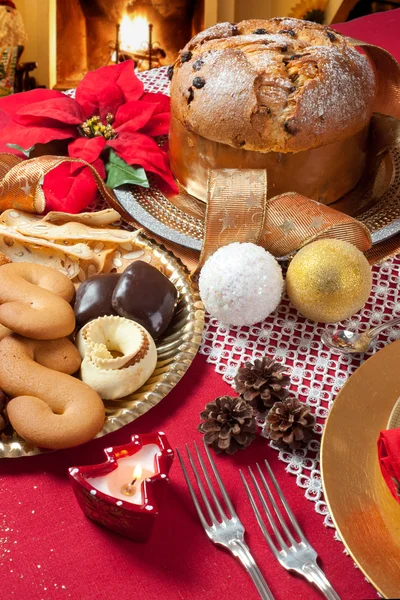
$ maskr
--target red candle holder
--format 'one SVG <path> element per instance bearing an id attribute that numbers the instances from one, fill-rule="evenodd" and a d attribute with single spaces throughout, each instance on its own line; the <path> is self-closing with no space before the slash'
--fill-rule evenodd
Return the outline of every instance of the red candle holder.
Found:
<path id="1" fill-rule="evenodd" d="M 86 516 L 97 523 L 117 533 L 136 541 L 144 542 L 149 538 L 165 492 L 168 481 L 168 474 L 173 461 L 174 454 L 164 433 L 133 435 L 130 443 L 121 446 L 111 447 L 104 450 L 108 461 L 97 465 L 69 468 L 69 475 L 75 495 L 81 508 Z M 154 474 L 140 482 L 141 500 L 140 504 L 130 502 L 119 497 L 115 497 L 98 489 L 94 484 L 98 481 L 108 481 L 107 476 L 118 469 L 118 460 L 134 456 L 144 448 L 153 444 L 158 446 L 159 450 L 154 454 Z"/>

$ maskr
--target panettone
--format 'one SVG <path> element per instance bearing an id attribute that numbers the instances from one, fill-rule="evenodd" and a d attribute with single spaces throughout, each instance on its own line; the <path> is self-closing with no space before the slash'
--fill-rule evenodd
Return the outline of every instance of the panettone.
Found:
<path id="1" fill-rule="evenodd" d="M 201 199 L 206 200 L 207 171 L 211 168 L 267 168 L 269 197 L 288 191 L 295 191 L 328 204 L 337 199 L 354 187 L 360 178 L 365 164 L 367 138 L 375 90 L 374 72 L 368 60 L 338 33 L 322 25 L 290 18 L 275 18 L 268 20 L 248 20 L 238 24 L 224 23 L 213 26 L 194 37 L 182 51 L 171 69 L 171 119 L 170 148 L 172 169 L 178 180 L 188 192 Z"/>

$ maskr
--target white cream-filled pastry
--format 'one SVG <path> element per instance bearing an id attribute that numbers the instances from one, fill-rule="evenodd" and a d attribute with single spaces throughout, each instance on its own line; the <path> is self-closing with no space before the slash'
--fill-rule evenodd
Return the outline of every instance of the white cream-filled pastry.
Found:
<path id="1" fill-rule="evenodd" d="M 80 375 L 82 380 L 91 387 L 104 399 L 115 400 L 131 394 L 143 385 L 153 373 L 157 362 L 157 351 L 154 341 L 148 332 L 139 324 L 123 317 L 115 316 L 103 316 L 87 323 L 79 332 L 76 340 L 76 344 L 82 357 L 82 361 Z"/>

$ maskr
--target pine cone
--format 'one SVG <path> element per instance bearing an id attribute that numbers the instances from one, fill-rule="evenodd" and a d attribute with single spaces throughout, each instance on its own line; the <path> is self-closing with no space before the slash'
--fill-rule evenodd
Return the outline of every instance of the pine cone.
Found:
<path id="1" fill-rule="evenodd" d="M 241 397 L 222 396 L 217 398 L 212 402 L 206 405 L 205 410 L 199 415 L 204 421 L 198 426 L 198 430 L 204 433 L 204 440 L 209 445 L 218 453 L 225 452 L 229 454 L 233 454 L 239 449 L 244 449 L 255 439 L 256 431 L 256 421 L 253 408 Z"/>
<path id="2" fill-rule="evenodd" d="M 265 428 L 265 433 L 278 447 L 286 449 L 290 448 L 295 449 L 306 445 L 312 436 L 312 432 L 315 421 L 314 415 L 310 413 L 310 408 L 296 398 L 291 397 L 280 402 L 276 402 L 270 410 L 267 416 Z"/>
<path id="3" fill-rule="evenodd" d="M 284 388 L 290 384 L 290 377 L 282 371 L 286 368 L 282 365 L 265 356 L 260 359 L 255 359 L 254 363 L 250 362 L 246 362 L 244 367 L 240 368 L 234 380 L 236 391 L 259 412 L 264 412 L 274 404 L 277 400 L 283 400 L 287 397 L 288 391 Z"/>

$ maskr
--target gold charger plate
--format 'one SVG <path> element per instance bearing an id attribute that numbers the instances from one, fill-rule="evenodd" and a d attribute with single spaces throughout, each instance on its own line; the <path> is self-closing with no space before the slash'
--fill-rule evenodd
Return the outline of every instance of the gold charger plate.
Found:
<path id="1" fill-rule="evenodd" d="M 322 476 L 326 500 L 336 527 L 342 539 L 354 560 L 370 581 L 385 598 L 400 598 L 400 506 L 392 497 L 381 474 L 378 462 L 377 441 L 380 431 L 386 429 L 389 418 L 400 394 L 400 340 L 386 347 L 365 362 L 348 380 L 336 398 L 326 423 L 322 440 L 321 459 Z"/>
<path id="2" fill-rule="evenodd" d="M 158 362 L 152 377 L 135 393 L 119 401 L 105 401 L 106 411 L 106 420 L 103 428 L 96 438 L 117 430 L 144 414 L 157 404 L 176 386 L 191 364 L 200 346 L 204 324 L 204 308 L 196 288 L 192 285 L 185 267 L 169 251 L 140 234 L 135 240 L 135 252 L 125 253 L 123 246 L 118 249 L 121 265 L 118 270 L 123 270 L 132 260 L 133 253 L 139 255 L 143 250 L 143 255 L 136 258 L 155 265 L 173 282 L 178 291 L 178 303 L 173 320 L 166 333 L 157 343 Z M 48 451 L 32 446 L 14 432 L 9 435 L 2 434 L 0 441 L 0 458 L 15 458 L 35 455 Z"/>

